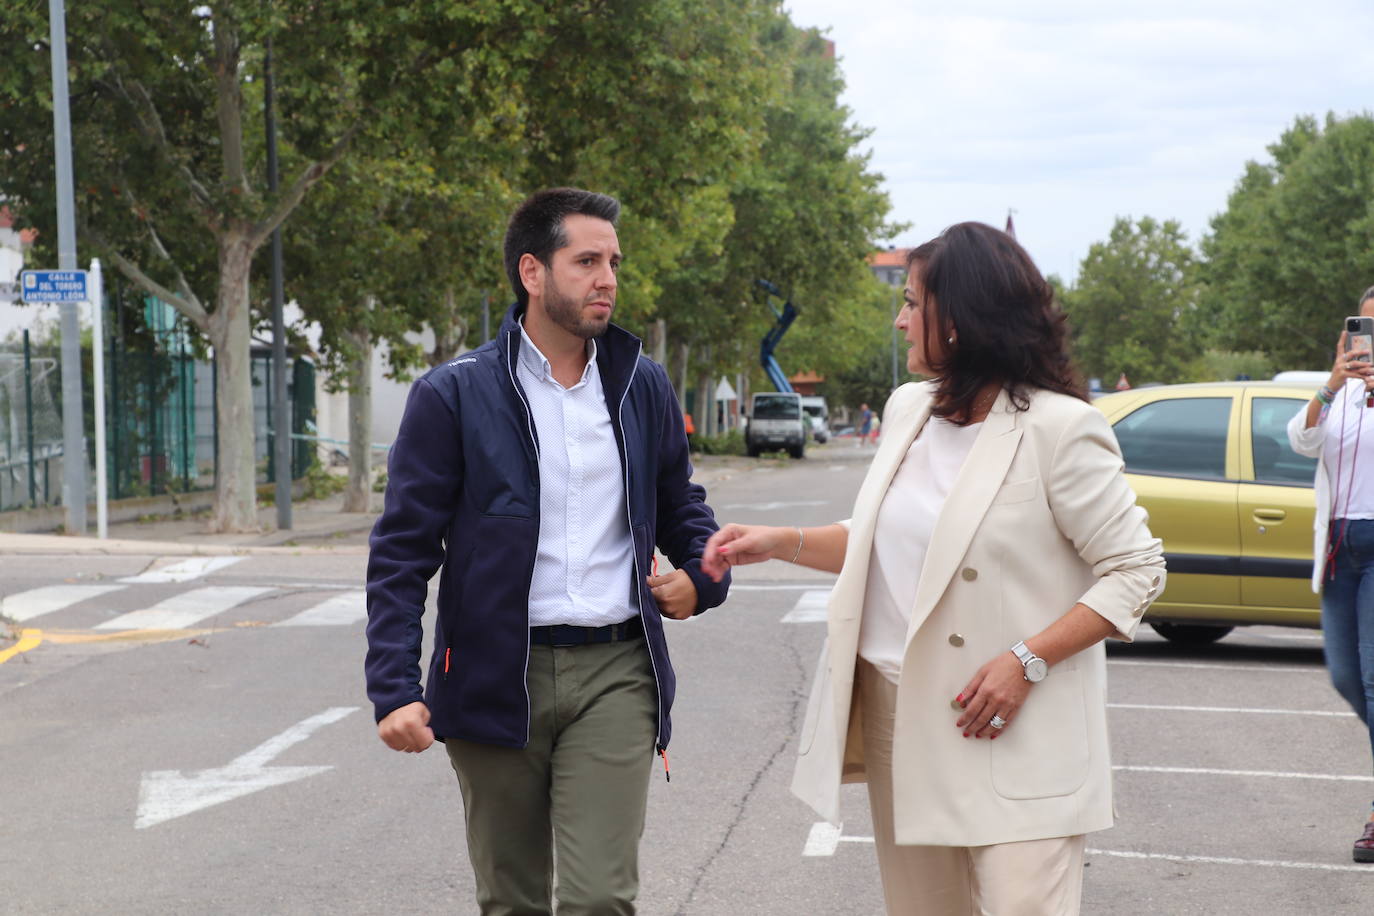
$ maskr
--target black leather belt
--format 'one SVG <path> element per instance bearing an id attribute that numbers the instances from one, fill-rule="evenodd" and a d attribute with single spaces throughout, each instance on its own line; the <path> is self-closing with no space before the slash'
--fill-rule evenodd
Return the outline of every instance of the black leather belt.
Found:
<path id="1" fill-rule="evenodd" d="M 555 647 L 568 647 L 591 644 L 606 643 L 642 638 L 645 634 L 641 617 L 636 616 L 624 622 L 600 627 L 586 627 L 570 625 L 558 625 L 536 626 L 530 628 L 530 641 L 532 645 L 547 645 Z"/>

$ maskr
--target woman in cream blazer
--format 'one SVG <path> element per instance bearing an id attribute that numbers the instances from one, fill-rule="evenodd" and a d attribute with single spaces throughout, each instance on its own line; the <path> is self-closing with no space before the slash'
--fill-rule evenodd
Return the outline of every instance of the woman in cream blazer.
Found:
<path id="1" fill-rule="evenodd" d="M 826 819 L 838 823 L 841 782 L 868 782 L 880 866 L 889 913 L 1076 913 L 1081 891 L 1083 834 L 1112 826 L 1113 815 L 1105 704 L 1105 637 L 1130 640 L 1147 606 L 1164 587 L 1163 553 L 1123 476 L 1119 448 L 1105 417 L 1073 391 L 1062 323 L 1048 286 L 1017 242 L 992 227 L 962 223 L 912 252 L 906 303 L 896 322 L 911 344 L 907 368 L 936 379 L 897 388 L 882 412 L 883 437 L 848 522 L 810 529 L 727 525 L 708 542 L 703 568 L 715 576 L 729 566 L 777 558 L 839 573 L 829 602 L 828 635 L 806 713 L 792 789 Z M 918 574 L 888 547 L 911 526 L 929 528 Z M 896 605 L 904 616 L 905 634 L 888 619 L 886 644 L 876 617 Z M 885 608 L 883 595 L 901 593 Z"/>

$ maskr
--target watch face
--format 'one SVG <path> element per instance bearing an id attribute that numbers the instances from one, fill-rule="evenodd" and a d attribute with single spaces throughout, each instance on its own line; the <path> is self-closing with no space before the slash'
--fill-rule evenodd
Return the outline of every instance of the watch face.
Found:
<path id="1" fill-rule="evenodd" d="M 1025 676 L 1028 681 L 1034 682 L 1038 682 L 1042 680 L 1046 677 L 1048 670 L 1047 662 L 1037 656 L 1025 664 Z"/>

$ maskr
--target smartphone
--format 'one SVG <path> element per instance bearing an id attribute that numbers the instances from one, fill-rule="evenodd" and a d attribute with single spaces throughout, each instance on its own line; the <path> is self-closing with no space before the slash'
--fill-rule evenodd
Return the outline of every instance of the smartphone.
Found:
<path id="1" fill-rule="evenodd" d="M 1362 316 L 1352 316 L 1345 319 L 1345 327 L 1347 334 L 1347 351 L 1354 350 L 1363 350 L 1364 354 L 1358 361 L 1371 362 L 1371 356 L 1374 352 L 1374 317 Z"/>

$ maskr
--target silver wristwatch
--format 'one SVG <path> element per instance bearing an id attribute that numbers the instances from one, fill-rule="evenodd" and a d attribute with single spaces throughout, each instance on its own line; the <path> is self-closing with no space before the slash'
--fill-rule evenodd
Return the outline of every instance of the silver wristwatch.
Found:
<path id="1" fill-rule="evenodd" d="M 1022 640 L 1010 648 L 1023 666 L 1025 680 L 1033 683 L 1037 683 L 1044 679 L 1048 672 L 1048 666 L 1045 660 L 1034 654 Z"/>

